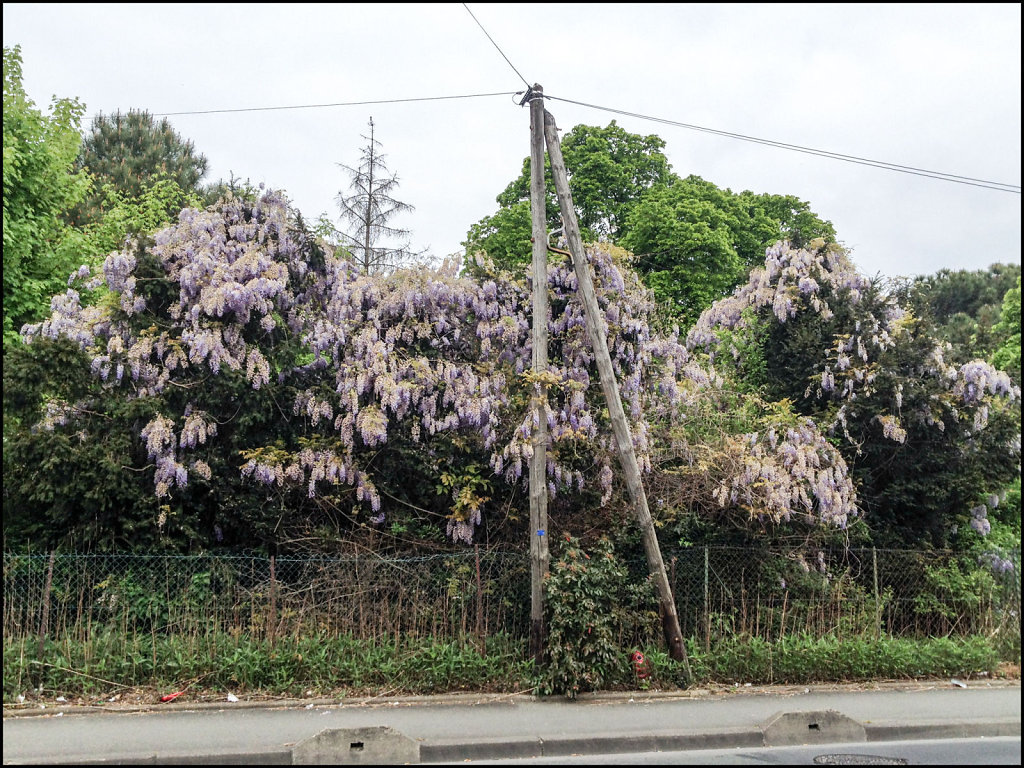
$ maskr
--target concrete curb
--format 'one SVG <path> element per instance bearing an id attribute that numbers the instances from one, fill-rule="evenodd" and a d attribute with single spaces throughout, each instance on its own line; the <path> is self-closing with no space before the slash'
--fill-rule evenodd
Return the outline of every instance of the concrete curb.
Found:
<path id="1" fill-rule="evenodd" d="M 647 734 L 625 733 L 588 737 L 569 737 L 549 739 L 490 739 L 456 743 L 438 742 L 420 744 L 421 763 L 460 762 L 469 759 L 523 758 L 637 752 L 649 752 L 763 746 L 763 735 L 759 728 L 730 728 L 712 732 L 690 733 L 653 733 Z"/>
<path id="2" fill-rule="evenodd" d="M 614 733 L 591 737 L 537 738 L 487 738 L 464 741 L 424 741 L 419 744 L 419 762 L 423 764 L 456 763 L 469 760 L 520 759 L 584 755 L 683 751 L 692 750 L 760 748 L 766 746 L 764 728 L 737 727 L 702 732 Z M 925 723 L 905 721 L 890 721 L 864 724 L 867 742 L 902 740 L 1021 736 L 1021 721 L 1015 717 L 974 722 L 959 720 Z M 174 754 L 127 756 L 105 760 L 71 759 L 71 763 L 89 765 L 132 764 L 170 765 L 175 764 L 271 765 L 293 764 L 292 751 L 278 749 L 244 753 Z M 60 764 L 67 764 L 70 760 L 64 757 Z"/>
<path id="3" fill-rule="evenodd" d="M 230 703 L 224 699 L 201 701 L 104 705 L 49 704 L 42 710 L 35 703 L 18 706 L 4 705 L 2 714 L 3 718 L 83 714 L 136 714 L 142 712 L 162 712 L 265 708 L 265 709 L 323 707 L 343 707 L 410 706 L 418 704 L 443 705 L 497 705 L 540 700 L 532 693 L 464 693 L 400 696 L 326 697 L 299 699 L 242 700 Z M 849 692 L 895 690 L 911 691 L 950 687 L 950 681 L 946 678 L 899 681 L 882 681 L 866 683 L 746 686 L 720 684 L 697 688 L 668 690 L 594 692 L 582 694 L 577 698 L 581 702 L 636 702 L 675 699 L 706 699 L 718 697 L 792 695 L 813 692 Z M 996 688 L 1021 687 L 1021 679 L 998 679 L 969 680 L 969 688 Z"/>
<path id="4" fill-rule="evenodd" d="M 118 757 L 107 759 L 84 758 L 74 755 L 62 758 L 59 762 L 36 762 L 41 765 L 293 765 L 292 750 L 288 750 L 267 750 L 259 752 L 241 752 L 200 754 L 156 754 L 141 756 Z"/>
<path id="5" fill-rule="evenodd" d="M 1017 718 L 992 718 L 981 722 L 971 722 L 962 720 L 937 723 L 922 723 L 890 721 L 865 725 L 868 742 L 921 739 L 986 738 L 1021 735 L 1021 720 Z"/>
<path id="6" fill-rule="evenodd" d="M 763 728 L 733 728 L 696 733 L 611 734 L 598 737 L 549 739 L 491 739 L 457 743 L 437 742 L 420 744 L 420 763 L 447 763 L 486 759 L 552 757 L 575 755 L 722 749 L 759 748 L 766 746 Z M 972 723 L 957 721 L 926 723 L 892 722 L 865 725 L 867 742 L 907 739 L 984 738 L 1021 735 L 1021 720 L 1013 718 Z"/>

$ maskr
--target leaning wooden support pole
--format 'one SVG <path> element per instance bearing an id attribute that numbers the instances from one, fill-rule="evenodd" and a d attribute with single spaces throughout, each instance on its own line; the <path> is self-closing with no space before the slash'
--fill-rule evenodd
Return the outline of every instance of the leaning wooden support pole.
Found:
<path id="1" fill-rule="evenodd" d="M 691 681 L 692 676 L 672 593 L 642 481 L 629 426 L 622 404 L 608 348 L 606 328 L 598 304 L 588 261 L 584 252 L 554 118 L 549 112 L 545 112 L 545 138 L 566 237 L 577 277 L 579 295 L 583 303 L 586 325 L 595 354 L 601 385 L 607 404 L 623 472 L 639 526 L 650 573 L 656 584 L 660 600 L 664 634 L 671 658 L 684 662 Z"/>
<path id="2" fill-rule="evenodd" d="M 529 469 L 530 496 L 531 613 L 530 652 L 537 664 L 542 664 L 544 647 L 543 595 L 543 580 L 547 573 L 549 556 L 547 528 L 547 391 L 542 376 L 548 368 L 547 329 L 548 304 L 547 283 L 547 230 L 545 204 L 544 143 L 544 118 L 543 91 L 540 85 L 534 85 L 530 99 L 531 131 L 531 180 L 532 252 L 532 359 L 534 379 L 534 425 L 532 439 L 533 454 Z"/>

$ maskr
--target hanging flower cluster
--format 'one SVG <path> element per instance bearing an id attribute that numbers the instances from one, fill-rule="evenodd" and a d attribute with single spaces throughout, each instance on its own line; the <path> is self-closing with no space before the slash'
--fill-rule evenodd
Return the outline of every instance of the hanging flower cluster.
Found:
<path id="1" fill-rule="evenodd" d="M 101 276 L 92 277 L 87 267 L 78 270 L 71 278 L 84 281 L 88 290 L 104 285 L 117 301 L 84 307 L 79 293 L 71 288 L 52 302 L 50 319 L 22 330 L 27 342 L 37 337 L 73 339 L 89 356 L 92 372 L 110 387 L 121 387 L 135 398 L 160 396 L 171 383 L 189 389 L 205 370 L 216 376 L 225 368 L 242 374 L 256 390 L 270 381 L 270 364 L 262 350 L 281 338 L 273 333 L 280 317 L 286 317 L 294 330 L 302 327 L 303 282 L 308 273 L 301 242 L 289 229 L 287 202 L 276 192 L 267 192 L 254 205 L 232 199 L 209 211 L 182 210 L 177 224 L 156 233 L 149 258 L 156 262 L 156 274 L 140 275 L 139 243 L 131 242 L 105 259 Z M 156 469 L 154 481 L 158 498 L 188 484 L 188 471 L 179 453 L 203 445 L 217 433 L 215 421 L 189 400 L 181 417 L 159 414 L 140 430 Z M 201 458 L 192 465 L 207 480 L 210 468 Z"/>
<path id="2" fill-rule="evenodd" d="M 546 388 L 549 447 L 547 475 L 551 495 L 581 489 L 595 477 L 607 500 L 613 484 L 614 451 L 573 269 L 565 262 L 549 269 L 549 370 L 542 378 L 531 375 L 530 285 L 477 263 L 478 277 L 459 277 L 443 270 L 411 269 L 379 277 L 362 274 L 348 261 L 316 251 L 307 235 L 293 224 L 287 201 L 271 190 L 254 202 L 230 200 L 206 211 L 187 209 L 148 246 L 134 242 L 105 260 L 101 277 L 78 271 L 73 277 L 92 289 L 103 283 L 111 300 L 85 307 L 73 287 L 53 301 L 51 318 L 24 331 L 27 341 L 42 337 L 73 339 L 89 357 L 93 375 L 128 398 L 152 397 L 162 410 L 139 430 L 154 471 L 155 494 L 162 498 L 187 485 L 191 473 L 210 480 L 209 455 L 235 414 L 217 412 L 204 399 L 207 387 L 226 378 L 259 390 L 271 387 L 291 400 L 277 405 L 297 421 L 241 452 L 240 475 L 264 486 L 303 486 L 310 497 L 342 484 L 383 523 L 380 492 L 371 457 L 400 431 L 411 440 L 425 443 L 458 435 L 471 435 L 487 456 L 492 471 L 509 483 L 526 482 L 535 417 L 534 398 Z M 654 305 L 633 272 L 622 268 L 612 246 L 598 245 L 588 251 L 612 359 L 642 469 L 651 470 L 651 424 L 685 417 L 686 409 L 723 383 L 714 370 L 700 365 L 677 339 L 653 336 L 648 321 Z M 744 504 L 780 520 L 813 513 L 818 521 L 841 525 L 854 510 L 844 467 L 809 423 L 762 442 L 745 435 L 742 467 L 720 490 L 719 503 Z M 479 506 L 468 506 L 450 519 L 448 535 L 467 543 L 482 520 Z M 74 409 L 54 403 L 50 427 L 74 418 Z M 814 298 L 815 286 L 786 273 L 797 293 Z M 775 271 L 790 269 L 780 252 Z"/>
<path id="3" fill-rule="evenodd" d="M 966 449 L 987 428 L 991 415 L 1020 401 L 1020 392 L 1006 373 L 979 359 L 957 367 L 944 362 L 944 345 L 920 332 L 921 322 L 865 277 L 858 275 L 844 252 L 836 246 L 797 250 L 782 242 L 767 250 L 764 268 L 753 271 L 747 284 L 706 310 L 686 339 L 689 350 L 705 350 L 713 360 L 724 355 L 743 363 L 743 350 L 757 347 L 755 340 L 759 328 L 802 322 L 805 329 L 812 319 L 826 340 L 819 366 L 805 383 L 804 401 L 826 431 L 844 435 L 856 453 L 870 426 L 884 439 L 900 445 L 907 444 L 914 429 L 920 435 L 953 430 Z M 989 527 L 984 504 L 971 510 L 971 526 L 984 536 Z M 1019 457 L 1019 436 L 1004 449 Z"/>
<path id="4" fill-rule="evenodd" d="M 858 514 L 855 490 L 845 463 L 837 450 L 826 439 L 810 419 L 801 419 L 797 425 L 778 431 L 771 426 L 763 436 L 756 433 L 747 435 L 750 445 L 741 471 L 723 480 L 715 496 L 722 507 L 727 502 L 741 505 L 758 516 L 768 517 L 775 522 L 788 522 L 798 514 L 804 522 L 845 528 L 850 519 Z"/>
<path id="5" fill-rule="evenodd" d="M 1011 403 L 1021 396 L 1007 374 L 996 369 L 979 359 L 956 368 L 943 362 L 943 345 L 935 341 L 924 368 L 913 372 L 916 378 L 935 381 L 944 392 L 938 399 L 915 398 L 916 412 L 905 412 L 903 383 L 888 372 L 896 364 L 891 357 L 899 342 L 913 339 L 914 319 L 888 296 L 876 296 L 874 301 L 852 314 L 852 327 L 837 329 L 819 372 L 808 382 L 804 397 L 838 404 L 829 429 L 844 428 L 863 400 L 881 391 L 890 392 L 891 411 L 869 415 L 881 426 L 885 437 L 901 444 L 907 439 L 905 423 L 909 420 L 945 429 L 950 418 L 975 432 L 985 428 L 993 399 Z M 813 313 L 824 323 L 832 320 L 840 303 L 857 308 L 873 288 L 871 280 L 858 274 L 843 250 L 835 246 L 813 250 L 792 248 L 782 241 L 766 251 L 765 268 L 752 271 L 749 282 L 705 311 L 687 338 L 688 349 L 706 349 L 712 360 L 727 349 L 736 358 L 740 354 L 729 333 L 749 329 L 754 322 L 770 317 L 783 325 L 802 313 Z"/>

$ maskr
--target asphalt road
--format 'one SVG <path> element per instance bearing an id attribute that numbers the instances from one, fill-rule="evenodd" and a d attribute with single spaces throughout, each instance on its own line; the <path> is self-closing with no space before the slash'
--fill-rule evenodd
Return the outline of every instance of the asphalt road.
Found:
<path id="1" fill-rule="evenodd" d="M 294 745 L 325 730 L 388 726 L 418 744 L 422 761 L 451 762 L 499 757 L 558 756 L 662 750 L 762 747 L 765 722 L 780 712 L 839 712 L 857 722 L 871 742 L 903 738 L 944 738 L 1020 736 L 1021 685 L 973 682 L 965 689 L 940 681 L 885 690 L 787 689 L 716 691 L 698 690 L 669 695 L 646 694 L 593 696 L 577 702 L 540 700 L 527 696 L 432 697 L 332 704 L 294 702 L 287 706 L 249 706 L 246 701 L 199 706 L 175 703 L 137 712 L 98 712 L 80 708 L 39 710 L 41 717 L 5 711 L 3 725 L 3 760 L 5 764 L 162 760 L 167 761 L 233 755 L 241 762 L 281 762 Z M 822 739 L 829 734 L 808 732 L 805 725 L 803 735 Z"/>
<path id="2" fill-rule="evenodd" d="M 859 744 L 835 744 L 829 745 L 748 749 L 736 748 L 728 749 L 606 754 L 501 760 L 479 760 L 469 761 L 474 765 L 798 765 L 1021 765 L 1021 737 L 996 737 L 986 739 L 913 740 Z"/>

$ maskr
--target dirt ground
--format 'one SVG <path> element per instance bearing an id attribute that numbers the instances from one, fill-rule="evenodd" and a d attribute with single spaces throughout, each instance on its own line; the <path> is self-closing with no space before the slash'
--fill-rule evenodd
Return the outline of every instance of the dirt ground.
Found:
<path id="1" fill-rule="evenodd" d="M 223 690 L 211 690 L 195 685 L 182 687 L 181 691 L 165 691 L 148 688 L 112 688 L 101 696 L 81 697 L 59 697 L 47 692 L 28 691 L 3 705 L 3 715 L 53 714 L 82 710 L 129 711 L 193 708 L 231 703 L 241 707 L 251 706 L 307 707 L 342 704 L 371 706 L 399 701 L 409 703 L 444 700 L 453 703 L 480 703 L 530 695 L 530 690 L 498 693 L 480 692 L 459 692 L 426 696 L 399 695 L 392 689 L 362 691 L 340 690 L 328 692 L 309 690 L 299 697 L 266 694 L 256 691 L 233 694 Z M 581 698 L 603 699 L 636 698 L 707 698 L 737 694 L 792 695 L 814 691 L 842 690 L 847 691 L 892 689 L 899 690 L 917 690 L 944 687 L 994 687 L 1021 685 L 1020 664 L 1002 663 L 993 675 L 983 674 L 962 679 L 936 678 L 797 685 L 767 685 L 712 683 L 687 689 L 618 691 L 584 694 Z"/>

